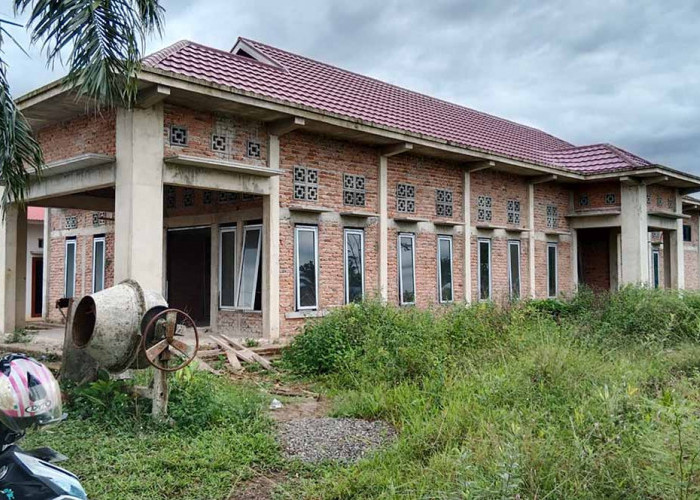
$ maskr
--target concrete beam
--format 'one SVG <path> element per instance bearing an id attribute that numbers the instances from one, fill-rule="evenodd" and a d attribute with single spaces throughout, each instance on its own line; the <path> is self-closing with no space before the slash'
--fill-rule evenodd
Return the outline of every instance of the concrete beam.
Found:
<path id="1" fill-rule="evenodd" d="M 137 102 L 137 106 L 140 108 L 149 108 L 163 101 L 170 96 L 171 88 L 164 85 L 156 84 L 138 93 Z"/>
<path id="2" fill-rule="evenodd" d="M 30 204 L 34 204 L 39 200 L 60 197 L 115 185 L 116 173 L 115 164 L 105 164 L 97 166 L 69 172 L 57 175 L 32 179 L 31 183 L 26 195 L 26 201 Z"/>
<path id="3" fill-rule="evenodd" d="M 472 173 L 488 169 L 495 167 L 496 163 L 497 162 L 489 160 L 487 161 L 482 161 L 472 162 L 467 165 L 467 170 Z"/>
<path id="4" fill-rule="evenodd" d="M 657 177 L 646 178 L 642 179 L 642 183 L 647 186 L 663 182 L 668 181 L 669 177 L 667 176 L 655 176 Z"/>
<path id="5" fill-rule="evenodd" d="M 384 157 L 389 157 L 411 151 L 413 148 L 413 144 L 405 142 L 407 143 L 401 143 L 388 146 L 382 149 L 381 154 Z"/>
<path id="6" fill-rule="evenodd" d="M 551 182 L 557 181 L 558 177 L 557 175 L 543 175 L 545 176 L 540 176 L 533 179 L 528 182 L 533 185 Z"/>
<path id="7" fill-rule="evenodd" d="M 32 203 L 33 206 L 37 206 L 51 208 L 65 208 L 85 210 L 96 211 L 101 211 L 114 212 L 115 202 L 113 198 L 109 198 L 86 195 L 76 194 L 65 196 L 38 200 Z"/>
<path id="8" fill-rule="evenodd" d="M 165 164 L 163 168 L 163 184 L 219 191 L 229 191 L 263 195 L 270 195 L 270 180 L 277 177 L 263 177 L 255 175 L 239 173 L 180 165 Z"/>
<path id="9" fill-rule="evenodd" d="M 305 126 L 306 124 L 305 119 L 300 117 L 293 117 L 289 118 L 280 120 L 271 123 L 268 127 L 269 132 L 271 136 L 279 137 Z"/>

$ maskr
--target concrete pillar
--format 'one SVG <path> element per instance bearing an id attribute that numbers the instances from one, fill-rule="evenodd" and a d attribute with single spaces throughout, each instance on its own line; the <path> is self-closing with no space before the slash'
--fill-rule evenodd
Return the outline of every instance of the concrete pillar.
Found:
<path id="1" fill-rule="evenodd" d="M 529 296 L 534 299 L 536 295 L 535 270 L 535 208 L 534 185 L 535 184 L 531 183 L 528 186 L 528 254 L 529 276 Z"/>
<path id="2" fill-rule="evenodd" d="M 220 263 L 219 250 L 219 224 L 213 223 L 210 229 L 210 253 L 211 257 L 210 262 L 210 328 L 214 333 L 218 333 L 218 327 L 219 293 L 219 267 Z"/>
<path id="3" fill-rule="evenodd" d="M 679 217 L 676 221 L 676 229 L 671 237 L 671 243 L 673 246 L 672 268 L 674 272 L 672 278 L 672 285 L 674 289 L 685 289 L 685 270 L 684 261 L 685 257 L 683 237 L 683 219 Z M 682 197 L 676 189 L 675 196 L 676 201 L 675 212 L 679 215 L 683 213 L 682 204 Z"/>
<path id="4" fill-rule="evenodd" d="M 263 269 L 262 274 L 263 278 L 262 297 L 263 333 L 265 337 L 273 340 L 280 337 L 279 274 L 280 208 L 279 199 L 279 177 L 275 176 L 269 179 L 270 194 L 263 197 L 263 239 L 262 243 L 263 253 Z M 278 136 L 270 135 L 269 146 L 269 168 L 279 169 L 280 164 L 279 156 L 280 152 Z"/>
<path id="5" fill-rule="evenodd" d="M 9 333 L 25 325 L 26 301 L 26 255 L 27 251 L 26 218 L 26 211 L 20 211 L 14 204 L 5 208 L 4 219 L 0 220 L 0 265 L 4 272 L 3 278 L 0 282 L 0 327 L 3 333 Z"/>
<path id="6" fill-rule="evenodd" d="M 571 265 L 572 285 L 572 289 L 575 293 L 579 285 L 578 267 L 578 234 L 576 229 L 571 229 Z"/>
<path id="7" fill-rule="evenodd" d="M 378 181 L 379 214 L 378 241 L 378 272 L 379 282 L 378 284 L 380 297 L 385 301 L 388 299 L 388 158 L 381 154 L 379 164 Z"/>
<path id="8" fill-rule="evenodd" d="M 44 208 L 44 215 L 43 240 L 43 270 L 42 293 L 42 316 L 44 320 L 48 320 L 49 310 L 49 289 L 50 285 L 49 272 L 49 264 L 51 256 L 51 208 Z"/>
<path id="9" fill-rule="evenodd" d="M 621 284 L 649 284 L 648 252 L 647 237 L 648 229 L 646 195 L 646 186 L 642 184 L 621 183 L 621 249 L 622 261 Z"/>
<path id="10" fill-rule="evenodd" d="M 663 257 L 663 262 L 664 276 L 663 287 L 667 289 L 674 288 L 674 279 L 673 279 L 675 259 L 673 258 L 674 250 L 673 251 L 672 235 L 675 231 L 664 230 L 662 233 Z"/>
<path id="11" fill-rule="evenodd" d="M 163 292 L 163 184 L 163 112 L 162 103 L 147 109 L 121 110 L 117 112 L 116 127 L 115 246 L 114 269 L 115 283 L 128 279 L 134 279 L 145 289 Z"/>
<path id="12" fill-rule="evenodd" d="M 465 302 L 470 304 L 472 300 L 472 280 L 471 237 L 472 233 L 471 224 L 471 195 L 470 186 L 471 174 L 469 170 L 465 170 L 463 174 L 463 210 L 464 232 L 464 249 L 463 272 L 463 278 Z"/>
<path id="13" fill-rule="evenodd" d="M 619 233 L 612 227 L 609 232 L 609 269 L 610 291 L 616 291 L 619 287 Z"/>

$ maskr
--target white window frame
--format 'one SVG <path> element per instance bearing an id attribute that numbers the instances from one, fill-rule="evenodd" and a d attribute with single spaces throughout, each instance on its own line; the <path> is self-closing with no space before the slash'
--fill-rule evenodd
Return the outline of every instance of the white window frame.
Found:
<path id="1" fill-rule="evenodd" d="M 263 228 L 262 224 L 251 224 L 243 226 L 243 233 L 241 243 L 239 268 L 238 266 L 239 273 L 238 278 L 234 280 L 237 284 L 235 292 L 235 303 L 237 309 L 250 311 L 255 310 L 255 289 L 257 291 L 259 267 L 261 262 L 262 252 Z M 259 236 L 257 250 L 255 272 L 255 284 L 253 287 L 253 304 L 249 307 L 244 307 L 240 305 L 241 297 L 241 282 L 243 278 L 243 272 L 244 258 L 246 235 L 249 230 L 259 230 Z"/>
<path id="2" fill-rule="evenodd" d="M 71 298 L 75 298 L 76 288 L 76 279 L 77 271 L 76 267 L 77 261 L 77 242 L 76 238 L 69 238 L 65 240 L 65 244 L 64 251 L 65 249 L 64 262 L 64 297 L 68 297 L 67 290 L 67 286 L 68 282 L 67 278 L 68 260 L 68 248 L 71 244 L 73 247 L 73 282 L 72 286 L 73 290 L 73 294 Z"/>
<path id="3" fill-rule="evenodd" d="M 295 226 L 294 233 L 294 265 L 295 287 L 295 305 L 297 311 L 310 310 L 317 310 L 319 303 L 319 282 L 318 278 L 319 274 L 318 230 L 318 227 L 309 225 L 301 225 Z M 304 231 L 311 231 L 314 235 L 315 270 L 315 305 L 311 306 L 300 306 L 300 291 L 299 286 L 300 282 L 298 260 L 298 233 Z"/>
<path id="4" fill-rule="evenodd" d="M 399 301 L 400 305 L 415 305 L 417 292 L 417 283 L 415 269 L 415 234 L 411 233 L 399 233 L 397 240 L 397 254 L 399 285 Z M 403 287 L 401 247 L 401 238 L 411 238 L 412 260 L 412 270 L 414 290 L 414 300 L 411 302 L 404 302 L 403 297 Z"/>
<path id="5" fill-rule="evenodd" d="M 224 310 L 234 310 L 236 309 L 238 285 L 236 273 L 237 242 L 236 238 L 237 232 L 237 227 L 235 226 L 219 226 L 219 239 L 218 243 L 219 249 L 218 289 L 219 309 Z M 223 261 L 223 233 L 233 233 L 234 241 L 234 255 L 233 268 L 234 272 L 233 283 L 233 305 L 223 305 L 222 300 Z"/>
<path id="6" fill-rule="evenodd" d="M 345 281 L 345 303 L 350 304 L 349 294 L 350 290 L 349 283 L 348 260 L 348 256 L 347 252 L 348 248 L 348 235 L 360 235 L 361 253 L 361 276 L 362 280 L 361 289 L 362 298 L 364 299 L 365 289 L 365 249 L 364 230 L 360 229 L 354 229 L 346 228 L 344 231 L 344 259 Z"/>
<path id="7" fill-rule="evenodd" d="M 98 236 L 93 238 L 92 270 L 92 283 L 91 287 L 92 293 L 96 293 L 95 286 L 95 259 L 97 243 L 101 242 L 103 247 L 102 256 L 102 277 L 101 275 L 103 290 L 105 287 L 105 276 L 106 254 L 106 240 L 105 236 Z"/>
<path id="8" fill-rule="evenodd" d="M 547 252 L 546 256 L 547 260 L 547 298 L 557 298 L 559 289 L 558 284 L 558 243 L 549 242 L 547 245 Z M 552 247 L 554 250 L 554 280 L 555 286 L 554 295 L 550 294 L 550 283 L 551 271 L 549 263 L 549 254 Z"/>
<path id="9" fill-rule="evenodd" d="M 440 303 L 450 303 L 454 301 L 454 284 L 453 261 L 453 243 L 452 236 L 446 235 L 439 235 L 437 241 L 437 260 L 438 294 L 438 299 Z M 440 245 L 440 241 L 448 241 L 449 245 L 450 266 L 451 288 L 451 298 L 448 300 L 443 300 L 442 295 L 442 290 L 443 286 L 441 268 Z"/>
<path id="10" fill-rule="evenodd" d="M 478 238 L 477 243 L 477 296 L 479 301 L 486 302 L 492 300 L 492 243 L 490 238 Z M 481 298 L 481 243 L 486 243 L 488 246 L 488 261 L 489 277 L 488 298 Z"/>
<path id="11" fill-rule="evenodd" d="M 661 268 L 661 262 L 660 258 L 661 256 L 659 247 L 652 247 L 651 258 L 651 269 L 652 287 L 656 289 L 661 288 L 660 272 Z M 654 259 L 656 259 L 656 270 Z"/>
<path id="12" fill-rule="evenodd" d="M 508 240 L 507 244 L 508 254 L 507 262 L 508 266 L 509 294 L 510 300 L 516 299 L 520 299 L 522 296 L 522 281 L 521 258 L 522 258 L 521 251 L 521 244 L 520 240 Z M 518 270 L 518 297 L 516 298 L 513 297 L 513 283 L 511 255 L 511 245 L 517 246 L 518 262 L 517 260 Z"/>

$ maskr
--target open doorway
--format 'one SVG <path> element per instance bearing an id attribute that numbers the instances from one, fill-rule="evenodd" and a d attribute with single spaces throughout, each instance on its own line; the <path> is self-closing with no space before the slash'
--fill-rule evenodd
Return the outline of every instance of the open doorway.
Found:
<path id="1" fill-rule="evenodd" d="M 39 257 L 33 256 L 31 262 L 31 307 L 30 314 L 32 318 L 42 317 L 43 281 L 43 257 Z"/>
<path id="2" fill-rule="evenodd" d="M 167 286 L 167 299 L 170 307 L 180 309 L 188 313 L 198 326 L 208 326 L 210 322 L 211 247 L 211 227 L 198 227 L 194 228 L 172 229 L 167 232 L 167 268 L 166 272 Z"/>

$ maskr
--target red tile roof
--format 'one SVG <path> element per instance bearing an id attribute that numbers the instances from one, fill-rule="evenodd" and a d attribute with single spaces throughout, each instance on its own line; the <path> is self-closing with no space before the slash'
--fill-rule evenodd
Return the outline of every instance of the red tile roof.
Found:
<path id="1" fill-rule="evenodd" d="M 299 105 L 372 124 L 430 137 L 475 150 L 586 174 L 611 172 L 651 166 L 650 162 L 616 147 L 605 144 L 576 146 L 540 130 L 428 96 L 348 71 L 251 40 L 239 39 L 275 63 L 270 64 L 187 41 L 180 41 L 145 58 L 144 66 L 166 71 L 249 92 L 295 105 Z"/>

